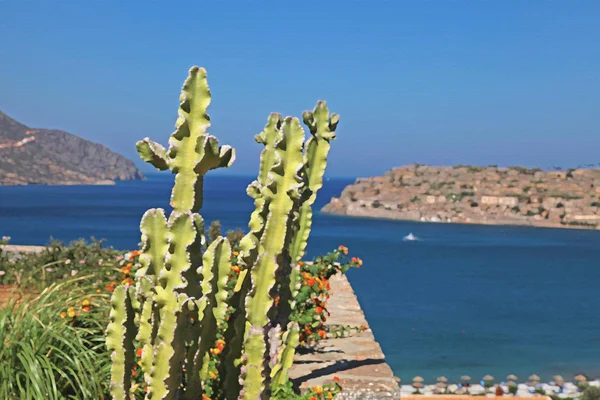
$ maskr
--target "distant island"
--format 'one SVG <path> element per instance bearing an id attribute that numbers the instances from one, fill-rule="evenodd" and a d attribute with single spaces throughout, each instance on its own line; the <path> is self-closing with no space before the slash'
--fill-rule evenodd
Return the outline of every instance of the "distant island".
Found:
<path id="1" fill-rule="evenodd" d="M 361 178 L 345 188 L 339 198 L 333 198 L 321 211 L 326 213 L 353 216 L 429 222 L 485 224 L 496 225 L 525 225 L 545 227 L 600 229 L 600 169 L 576 169 L 545 171 L 520 167 L 501 168 L 493 166 L 486 167 L 466 166 L 443 167 L 414 164 L 395 168 L 379 177 Z"/>
<path id="2" fill-rule="evenodd" d="M 144 179 L 143 174 L 137 169 L 132 161 L 120 155 L 113 152 L 103 145 L 91 142 L 63 131 L 47 129 L 32 129 L 16 121 L 0 111 L 0 185 L 27 185 L 31 184 L 54 185 L 97 184 L 113 184 L 118 180 L 137 180 Z"/>

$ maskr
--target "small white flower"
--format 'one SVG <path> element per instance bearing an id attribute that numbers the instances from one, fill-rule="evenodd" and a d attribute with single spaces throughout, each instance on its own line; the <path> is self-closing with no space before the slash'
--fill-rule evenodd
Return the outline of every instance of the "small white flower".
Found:
<path id="1" fill-rule="evenodd" d="M 85 262 L 85 260 L 79 260 L 79 264 L 84 264 Z"/>
<path id="2" fill-rule="evenodd" d="M 65 260 L 65 264 L 67 264 L 67 265 L 71 263 L 71 261 L 72 260 L 69 259 Z"/>
<path id="3" fill-rule="evenodd" d="M 53 269 L 48 267 L 47 269 L 46 267 L 46 271 L 48 272 L 52 272 Z"/>
<path id="4" fill-rule="evenodd" d="M 6 274 L 6 272 L 2 270 L 0 270 L 0 276 L 2 276 Z"/>
<path id="5" fill-rule="evenodd" d="M 78 271 L 76 270 L 71 270 L 71 276 L 73 276 L 77 275 Z"/>
<path id="6" fill-rule="evenodd" d="M 103 261 L 104 260 L 100 259 L 98 261 L 98 265 L 102 265 Z"/>

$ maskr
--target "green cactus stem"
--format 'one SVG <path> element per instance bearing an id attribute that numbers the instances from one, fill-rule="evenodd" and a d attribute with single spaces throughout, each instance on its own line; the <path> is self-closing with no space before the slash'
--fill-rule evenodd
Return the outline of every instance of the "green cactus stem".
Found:
<path id="1" fill-rule="evenodd" d="M 249 231 L 240 242 L 238 283 L 231 294 L 227 286 L 232 262 L 232 248 L 228 240 L 219 235 L 207 248 L 204 232 L 204 221 L 198 213 L 202 206 L 204 175 L 214 169 L 231 165 L 236 155 L 230 146 L 219 146 L 216 138 L 206 132 L 211 123 L 207 111 L 211 98 L 204 69 L 193 67 L 183 85 L 176 127 L 169 140 L 168 150 L 147 138 L 136 144 L 140 157 L 160 170 L 170 170 L 176 177 L 170 200 L 173 210 L 167 219 L 163 209 L 150 209 L 143 216 L 140 225 L 142 244 L 140 259 L 141 267 L 136 271 L 134 287 L 118 286 L 113 293 L 106 343 L 111 353 L 111 395 L 118 400 L 129 398 L 136 343 L 142 350 L 140 363 L 147 389 L 145 399 L 192 400 L 207 394 L 228 399 L 269 399 L 273 385 L 285 384 L 299 338 L 299 324 L 290 318 L 300 281 L 298 264 L 304 254 L 312 222 L 312 206 L 323 181 L 327 157 L 338 119 L 336 114 L 330 116 L 325 102 L 319 102 L 313 112 L 307 112 L 302 116 L 312 135 L 305 145 L 305 133 L 298 119 L 271 113 L 264 130 L 254 138 L 263 146 L 257 179 L 246 189 L 255 206 L 248 225 Z M 222 378 L 216 379 L 211 369 L 216 367 Z M 234 312 L 228 318 L 230 306 Z"/>
<path id="2" fill-rule="evenodd" d="M 330 141 L 335 139 L 335 130 L 339 121 L 339 115 L 335 114 L 330 115 L 326 102 L 320 100 L 312 112 L 308 111 L 303 113 L 303 122 L 307 125 L 312 136 L 307 140 L 304 159 L 304 173 L 306 179 L 305 194 L 300 202 L 298 213 L 295 223 L 293 235 L 289 251 L 289 256 L 292 266 L 289 278 L 289 299 L 282 298 L 283 307 L 290 306 L 290 310 L 282 313 L 287 316 L 294 306 L 293 300 L 297 295 L 301 283 L 299 263 L 304 254 L 312 225 L 312 206 L 317 198 L 317 193 L 323 185 L 323 178 L 327 163 L 327 158 L 330 148 Z M 272 372 L 274 385 L 283 385 L 288 379 L 287 373 L 293 363 L 293 359 L 299 340 L 299 327 L 296 321 L 290 321 L 287 325 L 287 329 L 284 335 L 281 362 Z"/>
<path id="3" fill-rule="evenodd" d="M 273 303 L 270 293 L 275 283 L 275 278 L 278 267 L 278 257 L 284 252 L 286 233 L 294 202 L 300 195 L 300 189 L 303 183 L 301 178 L 298 174 L 303 165 L 303 156 L 302 152 L 305 134 L 297 118 L 286 118 L 281 128 L 282 136 L 275 148 L 276 160 L 268 176 L 276 187 L 265 194 L 269 202 L 268 213 L 261 241 L 262 251 L 251 271 L 252 288 L 247 298 L 246 310 L 249 327 L 245 343 L 246 357 L 245 367 L 247 372 L 244 381 L 244 399 L 257 399 L 263 394 L 265 377 L 269 376 L 270 372 L 266 356 L 267 348 L 267 330 L 269 326 L 269 320 L 267 316 Z"/>

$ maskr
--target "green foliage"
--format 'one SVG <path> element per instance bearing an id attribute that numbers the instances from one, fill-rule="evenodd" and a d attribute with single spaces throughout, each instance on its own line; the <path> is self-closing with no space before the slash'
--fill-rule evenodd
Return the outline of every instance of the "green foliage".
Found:
<path id="1" fill-rule="evenodd" d="M 206 112 L 211 100 L 205 70 L 193 67 L 183 86 L 176 129 L 170 138 L 168 150 L 148 139 L 138 142 L 137 148 L 142 158 L 161 170 L 171 170 L 176 176 L 171 198 L 172 214 L 167 218 L 162 208 L 148 210 L 141 221 L 142 243 L 139 268 L 133 281 L 114 288 L 106 342 L 112 358 L 111 395 L 116 399 L 125 399 L 132 390 L 132 375 L 138 350 L 141 356 L 139 362 L 148 390 L 145 398 L 242 398 L 246 399 L 267 398 L 288 382 L 287 373 L 299 340 L 299 314 L 295 312 L 298 292 L 302 290 L 300 265 L 312 223 L 312 205 L 321 186 L 329 150 L 339 118 L 336 114 L 330 115 L 325 102 L 319 102 L 314 110 L 303 114 L 303 120 L 312 135 L 308 141 L 298 119 L 272 113 L 264 129 L 255 139 L 264 146 L 258 177 L 246 190 L 254 200 L 255 209 L 250 218 L 248 233 L 239 240 L 239 232 L 229 235 L 238 245 L 219 235 L 221 228 L 215 225 L 209 233 L 210 241 L 205 240 L 204 221 L 198 213 L 202 206 L 204 175 L 210 170 L 228 166 L 234 161 L 234 151 L 228 146 L 219 146 L 216 138 L 206 133 L 211 121 Z M 237 275 L 235 285 L 232 281 L 232 270 Z"/>
<path id="2" fill-rule="evenodd" d="M 104 319 L 97 317 L 108 313 L 107 295 L 90 295 L 91 287 L 85 283 L 87 277 L 79 277 L 52 284 L 38 295 L 28 295 L 22 292 L 19 301 L 13 300 L 6 308 L 0 309 L 0 358 L 0 398 L 29 400 L 48 399 L 104 399 L 108 388 L 110 361 L 104 345 Z"/>
<path id="3" fill-rule="evenodd" d="M 592 386 L 588 386 L 583 392 L 582 397 L 581 395 L 581 400 L 600 400 L 600 387 Z"/>
<path id="4" fill-rule="evenodd" d="M 113 273 L 112 269 L 115 265 L 113 260 L 121 253 L 111 248 L 102 247 L 103 242 L 92 239 L 90 243 L 86 242 L 83 238 L 67 244 L 54 240 L 40 252 L 14 254 L 0 253 L 0 269 L 3 273 L 0 277 L 0 284 L 14 284 L 24 289 L 33 289 L 39 291 L 54 283 L 70 277 L 86 275 L 90 276 L 90 281 L 95 281 Z"/>
<path id="5" fill-rule="evenodd" d="M 508 388 L 509 394 L 510 392 L 513 396 L 516 395 L 516 394 L 518 390 L 518 386 L 516 385 L 509 385 Z"/>

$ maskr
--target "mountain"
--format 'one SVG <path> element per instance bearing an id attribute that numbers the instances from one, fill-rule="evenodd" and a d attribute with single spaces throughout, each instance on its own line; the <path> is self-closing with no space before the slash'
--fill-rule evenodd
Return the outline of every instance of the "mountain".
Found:
<path id="1" fill-rule="evenodd" d="M 382 176 L 357 179 L 355 183 L 346 187 L 339 198 L 334 198 L 323 208 L 322 212 L 342 215 L 418 221 L 504 225 L 525 225 L 541 227 L 552 227 L 600 229 L 600 169 L 569 169 L 565 171 L 545 171 L 520 167 L 499 168 L 494 166 L 486 167 L 467 166 L 441 167 L 422 165 L 408 165 L 392 169 Z"/>
<path id="2" fill-rule="evenodd" d="M 137 169 L 132 161 L 112 151 L 100 144 L 91 142 L 63 131 L 48 129 L 32 129 L 16 121 L 0 111 L 0 185 L 24 185 L 33 184 L 56 185 L 91 184 L 113 184 L 118 180 L 139 180 L 144 179 L 143 174 Z"/>

